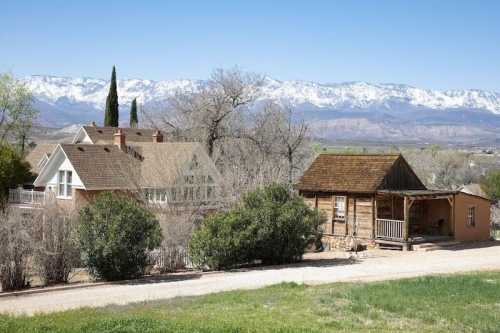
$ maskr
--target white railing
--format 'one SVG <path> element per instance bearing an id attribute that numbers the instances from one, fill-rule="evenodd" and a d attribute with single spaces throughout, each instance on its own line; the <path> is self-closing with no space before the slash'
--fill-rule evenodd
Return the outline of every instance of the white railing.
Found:
<path id="1" fill-rule="evenodd" d="M 400 220 L 384 219 L 376 219 L 377 226 L 376 233 L 376 237 L 378 238 L 391 240 L 402 241 L 404 236 L 404 221 Z"/>
<path id="2" fill-rule="evenodd" d="M 15 189 L 9 189 L 9 203 L 14 204 L 40 205 L 45 204 L 48 198 L 48 194 L 42 191 L 27 190 L 20 188 Z"/>

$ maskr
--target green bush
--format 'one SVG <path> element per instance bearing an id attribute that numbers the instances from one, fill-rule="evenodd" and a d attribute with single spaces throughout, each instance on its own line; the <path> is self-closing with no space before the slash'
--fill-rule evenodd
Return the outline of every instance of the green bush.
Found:
<path id="1" fill-rule="evenodd" d="M 212 269 L 230 268 L 260 260 L 265 264 L 280 264 L 294 262 L 300 260 L 307 246 L 321 236 L 319 226 L 322 222 L 319 213 L 310 209 L 299 196 L 290 193 L 287 188 L 279 185 L 273 185 L 263 189 L 252 192 L 245 196 L 239 206 L 228 212 L 216 214 L 206 218 L 201 225 L 193 234 L 189 247 L 191 259 L 195 265 Z"/>
<path id="2" fill-rule="evenodd" d="M 8 194 L 8 189 L 21 185 L 26 182 L 32 180 L 32 177 L 28 163 L 22 160 L 21 156 L 8 144 L 0 141 L 0 209 L 4 207 Z"/>
<path id="3" fill-rule="evenodd" d="M 132 198 L 105 192 L 96 197 L 94 201 L 80 211 L 79 239 L 84 258 L 91 274 L 109 280 L 114 280 L 135 278 L 143 275 L 147 262 L 147 252 L 161 245 L 161 232 L 159 224 L 155 216 L 138 202 Z"/>
<path id="4" fill-rule="evenodd" d="M 480 182 L 482 190 L 488 195 L 491 199 L 496 201 L 500 199 L 500 170 L 490 170 L 486 175 L 481 178 L 481 182 Z"/>

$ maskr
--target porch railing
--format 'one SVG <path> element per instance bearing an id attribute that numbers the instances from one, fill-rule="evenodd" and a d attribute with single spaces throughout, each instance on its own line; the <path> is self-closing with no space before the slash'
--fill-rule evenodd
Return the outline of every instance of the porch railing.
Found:
<path id="1" fill-rule="evenodd" d="M 403 236 L 404 232 L 404 221 L 400 220 L 384 219 L 376 219 L 377 226 L 376 231 L 376 237 L 382 239 L 386 239 L 391 240 L 400 241 L 404 240 Z"/>
<path id="2" fill-rule="evenodd" d="M 48 193 L 41 191 L 30 190 L 26 190 L 21 188 L 15 189 L 9 189 L 9 203 L 14 204 L 40 205 L 45 204 L 48 198 Z"/>

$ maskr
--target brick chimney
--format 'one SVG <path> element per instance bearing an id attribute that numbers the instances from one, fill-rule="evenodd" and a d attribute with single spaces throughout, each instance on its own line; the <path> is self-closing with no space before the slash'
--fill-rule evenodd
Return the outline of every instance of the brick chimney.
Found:
<path id="1" fill-rule="evenodd" d="M 114 144 L 120 148 L 120 150 L 124 151 L 125 153 L 126 149 L 126 142 L 125 135 L 120 127 L 118 130 L 115 134 L 114 132 L 113 140 L 114 138 Z"/>
<path id="2" fill-rule="evenodd" d="M 160 131 L 156 130 L 153 135 L 152 138 L 153 136 L 153 142 L 155 143 L 159 143 L 163 142 L 163 138 L 164 140 L 162 133 Z"/>

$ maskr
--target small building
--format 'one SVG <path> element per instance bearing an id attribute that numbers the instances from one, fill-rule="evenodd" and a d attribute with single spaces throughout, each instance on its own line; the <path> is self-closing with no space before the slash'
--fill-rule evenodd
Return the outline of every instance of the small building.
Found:
<path id="1" fill-rule="evenodd" d="M 490 236 L 490 201 L 486 198 L 459 191 L 428 190 L 401 154 L 366 155 L 320 154 L 302 176 L 296 186 L 300 194 L 311 207 L 319 209 L 326 216 L 326 222 L 323 226 L 324 242 L 331 248 L 345 248 L 349 240 L 353 237 L 365 244 L 381 244 L 410 249 L 413 244 L 442 240 L 473 241 L 488 240 Z"/>
<path id="2" fill-rule="evenodd" d="M 213 162 L 200 144 L 195 142 L 165 142 L 162 132 L 150 129 L 139 129 L 90 126 L 83 126 L 77 133 L 71 144 L 39 145 L 26 156 L 32 171 L 37 176 L 33 183 L 9 191 L 9 203 L 24 208 L 39 208 L 49 201 L 70 209 L 77 209 L 88 203 L 94 196 L 104 191 L 112 191 L 132 194 L 143 197 L 149 203 L 159 207 L 192 208 L 211 209 L 218 204 L 222 179 Z"/>

